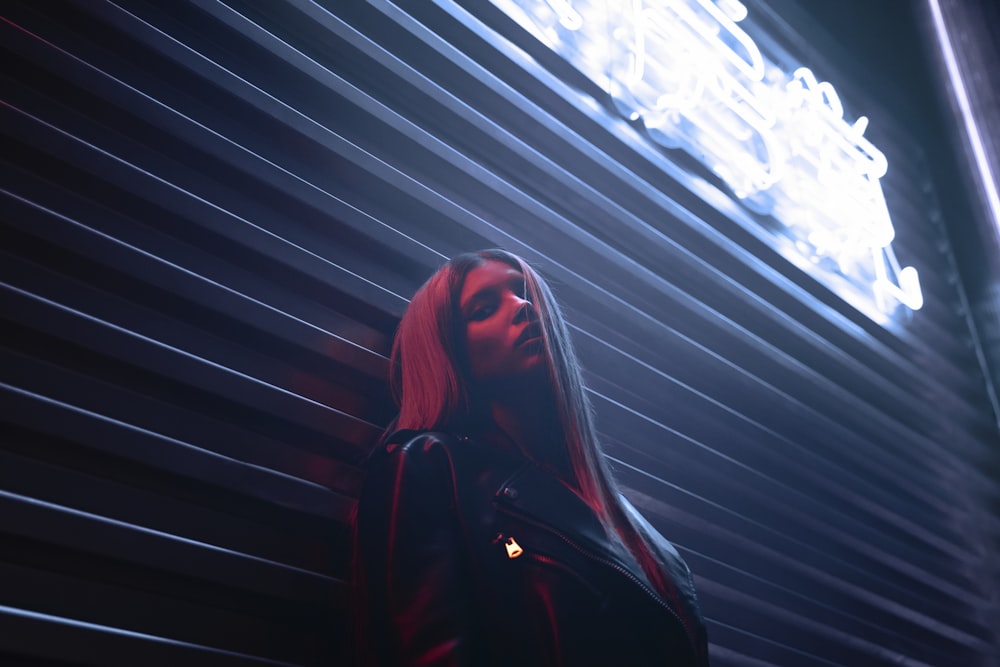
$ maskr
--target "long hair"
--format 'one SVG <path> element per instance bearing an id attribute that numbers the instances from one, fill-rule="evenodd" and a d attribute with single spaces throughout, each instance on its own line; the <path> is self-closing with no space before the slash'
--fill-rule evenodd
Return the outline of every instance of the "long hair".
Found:
<path id="1" fill-rule="evenodd" d="M 599 443 L 592 409 L 582 378 L 580 366 L 562 313 L 547 283 L 531 266 L 518 256 L 500 249 L 489 249 L 457 256 L 442 266 L 415 294 L 399 325 L 390 358 L 390 388 L 400 410 L 395 427 L 403 429 L 436 430 L 461 430 L 476 419 L 479 406 L 474 405 L 470 392 L 471 376 L 465 343 L 464 324 L 459 311 L 459 297 L 466 277 L 471 270 L 490 260 L 503 262 L 520 271 L 524 278 L 527 295 L 533 305 L 541 327 L 549 378 L 554 394 L 558 421 L 574 479 L 566 480 L 592 509 L 612 539 L 619 539 L 637 560 L 660 594 L 669 595 L 666 578 L 643 531 L 630 519 Z"/>

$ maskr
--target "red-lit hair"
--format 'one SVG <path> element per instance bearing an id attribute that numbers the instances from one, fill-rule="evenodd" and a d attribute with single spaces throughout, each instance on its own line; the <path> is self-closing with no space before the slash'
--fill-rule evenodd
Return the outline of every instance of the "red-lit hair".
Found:
<path id="1" fill-rule="evenodd" d="M 642 530 L 629 517 L 600 446 L 593 415 L 567 325 L 547 283 L 528 263 L 513 254 L 497 248 L 457 256 L 442 266 L 415 294 L 398 327 L 390 359 L 390 388 L 400 410 L 394 428 L 462 432 L 477 418 L 482 406 L 473 405 L 470 389 L 471 375 L 465 347 L 464 323 L 459 313 L 459 297 L 466 277 L 471 270 L 490 260 L 506 263 L 522 273 L 528 298 L 532 303 L 542 329 L 549 377 L 553 389 L 558 420 L 574 479 L 566 480 L 592 508 L 610 535 L 621 540 L 638 561 L 656 588 L 666 595 L 666 579 Z"/>

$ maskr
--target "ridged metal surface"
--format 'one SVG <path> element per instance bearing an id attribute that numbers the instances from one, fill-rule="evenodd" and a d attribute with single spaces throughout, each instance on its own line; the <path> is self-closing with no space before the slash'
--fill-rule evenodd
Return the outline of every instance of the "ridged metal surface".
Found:
<path id="1" fill-rule="evenodd" d="M 963 316 L 945 238 L 913 138 L 892 127 L 886 192 L 898 233 L 897 254 L 920 268 L 927 306 L 894 331 L 875 324 L 772 250 L 754 218 L 702 175 L 609 113 L 541 51 L 525 55 L 514 27 L 488 6 L 335 2 L 240 3 L 13 3 L 1 11 L 3 240 L 0 262 L 3 328 L 0 368 L 4 430 L 0 463 L 0 655 L 103 664 L 330 664 L 346 640 L 347 521 L 362 479 L 358 462 L 392 414 L 384 381 L 389 341 L 409 296 L 443 259 L 461 251 L 500 245 L 528 257 L 552 282 L 571 320 L 610 455 L 627 494 L 679 548 L 694 571 L 708 621 L 714 665 L 995 665 L 998 438 Z"/>

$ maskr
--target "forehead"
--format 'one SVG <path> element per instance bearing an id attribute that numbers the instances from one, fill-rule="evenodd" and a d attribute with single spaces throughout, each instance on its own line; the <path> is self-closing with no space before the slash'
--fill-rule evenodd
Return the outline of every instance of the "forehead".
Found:
<path id="1" fill-rule="evenodd" d="M 465 278 L 460 296 L 460 303 L 464 304 L 471 299 L 478 293 L 484 290 L 505 285 L 522 280 L 522 275 L 519 270 L 503 262 L 495 260 L 486 260 L 480 265 L 469 271 Z"/>

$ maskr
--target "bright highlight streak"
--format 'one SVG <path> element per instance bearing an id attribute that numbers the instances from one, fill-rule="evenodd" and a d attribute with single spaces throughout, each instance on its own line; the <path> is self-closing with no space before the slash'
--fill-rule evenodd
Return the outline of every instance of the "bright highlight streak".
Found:
<path id="1" fill-rule="evenodd" d="M 962 117 L 983 185 L 995 227 L 1000 231 L 1000 196 L 985 151 L 971 106 L 965 85 L 941 11 L 939 0 L 928 0 L 936 33 L 941 51 Z"/>

